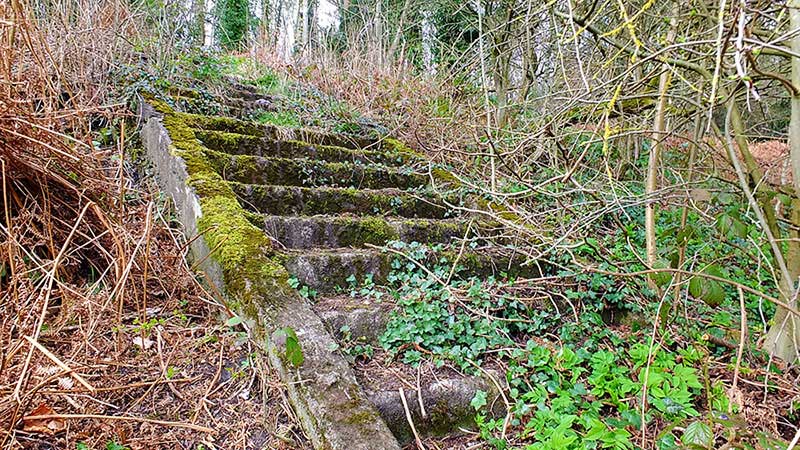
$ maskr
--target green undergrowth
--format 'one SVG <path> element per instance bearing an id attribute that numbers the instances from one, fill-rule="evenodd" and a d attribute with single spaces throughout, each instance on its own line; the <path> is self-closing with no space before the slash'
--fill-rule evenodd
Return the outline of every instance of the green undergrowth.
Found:
<path id="1" fill-rule="evenodd" d="M 781 448 L 779 440 L 748 427 L 722 380 L 709 374 L 709 366 L 725 360 L 732 364 L 735 356 L 731 350 L 709 340 L 709 335 L 731 340 L 730 333 L 738 327 L 737 306 L 727 297 L 712 307 L 699 298 L 673 308 L 681 313 L 659 326 L 658 297 L 647 290 L 645 278 L 626 279 L 583 270 L 564 256 L 554 261 L 556 284 L 525 289 L 504 273 L 486 277 L 469 276 L 463 266 L 453 268 L 445 247 L 395 241 L 387 245 L 406 256 L 394 258 L 386 286 L 378 286 L 369 278 L 360 283 L 350 277 L 350 295 L 396 304 L 379 344 L 390 356 L 413 366 L 425 361 L 454 365 L 468 373 L 479 373 L 478 366 L 503 364 L 511 408 L 510 419 L 492 416 L 487 392 L 479 392 L 472 401 L 481 438 L 495 449 L 640 449 L 643 429 L 647 441 L 660 449 L 680 448 L 711 449 L 734 437 L 742 448 Z M 605 247 L 620 240 L 611 234 L 607 239 L 588 241 L 575 249 L 575 257 L 601 264 L 610 256 L 621 262 L 632 256 L 625 246 Z M 345 334 L 344 351 L 357 358 L 371 358 L 373 348 Z M 742 370 L 745 374 L 766 361 L 755 348 L 748 344 Z M 748 310 L 753 315 L 766 306 L 748 298 Z M 530 300 L 544 291 L 551 293 L 547 300 Z M 712 317 L 712 321 L 700 321 L 697 317 Z"/>
<path id="2" fill-rule="evenodd" d="M 263 124 L 268 124 L 276 126 L 292 128 L 298 128 L 302 126 L 301 119 L 292 111 L 264 111 L 256 114 L 254 118 L 255 121 Z"/>

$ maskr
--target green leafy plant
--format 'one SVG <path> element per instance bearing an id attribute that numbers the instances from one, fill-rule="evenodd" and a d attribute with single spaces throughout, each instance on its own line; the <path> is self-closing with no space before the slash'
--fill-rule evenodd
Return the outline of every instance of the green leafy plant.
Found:
<path id="1" fill-rule="evenodd" d="M 304 355 L 301 346 L 300 346 L 298 337 L 294 329 L 290 327 L 286 327 L 276 332 L 276 337 L 284 339 L 284 356 L 288 362 L 290 362 L 293 366 L 297 367 L 301 366 L 304 361 Z"/>
<path id="2" fill-rule="evenodd" d="M 264 111 L 255 116 L 255 120 L 261 123 L 284 127 L 295 128 L 299 128 L 302 124 L 299 117 L 293 111 Z"/>
<path id="3" fill-rule="evenodd" d="M 299 280 L 295 277 L 289 277 L 288 282 L 289 286 L 297 290 L 300 296 L 307 299 L 314 299 L 318 296 L 318 292 L 308 286 L 301 284 Z"/>

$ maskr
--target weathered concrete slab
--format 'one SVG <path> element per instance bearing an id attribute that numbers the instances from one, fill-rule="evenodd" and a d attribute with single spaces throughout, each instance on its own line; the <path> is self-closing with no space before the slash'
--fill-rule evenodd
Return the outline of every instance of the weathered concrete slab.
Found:
<path id="1" fill-rule="evenodd" d="M 338 162 L 330 162 L 302 159 L 265 157 L 246 155 L 234 155 L 208 150 L 206 156 L 214 168 L 228 180 L 244 183 L 299 186 L 329 186 L 367 188 L 371 189 L 392 188 L 408 189 L 425 186 L 429 180 L 425 174 L 401 172 L 395 168 L 372 164 L 368 165 Z"/>
<path id="2" fill-rule="evenodd" d="M 505 414 L 505 406 L 499 398 L 499 393 L 493 382 L 484 376 L 465 376 L 459 378 L 441 379 L 422 386 L 420 390 L 404 390 L 405 405 L 399 391 L 369 391 L 368 396 L 399 441 L 404 444 L 413 441 L 414 437 L 407 415 L 409 413 L 417 433 L 422 436 L 444 435 L 461 427 L 468 428 L 474 426 L 475 409 L 471 406 L 471 401 L 479 390 L 487 393 L 487 402 L 493 415 L 497 417 Z M 495 379 L 498 379 L 498 374 L 494 373 Z"/>
<path id="3" fill-rule="evenodd" d="M 148 156 L 153 163 L 157 183 L 174 199 L 178 214 L 189 235 L 201 235 L 192 244 L 192 254 L 220 290 L 226 293 L 231 307 L 253 323 L 252 334 L 263 343 L 272 366 L 285 382 L 291 402 L 304 430 L 317 449 L 343 450 L 400 449 L 399 444 L 360 387 L 349 365 L 339 353 L 333 350 L 335 342 L 319 318 L 305 301 L 286 284 L 287 273 L 270 255 L 269 242 L 260 230 L 248 222 L 245 212 L 229 188 L 202 157 L 202 148 L 191 130 L 182 119 L 165 105 L 156 103 L 154 107 L 144 103 L 141 109 L 143 124 L 142 137 Z M 289 327 L 295 332 L 303 353 L 303 361 L 297 368 L 287 356 L 285 334 L 279 331 Z"/>
<path id="4" fill-rule="evenodd" d="M 211 117 L 195 114 L 179 113 L 182 120 L 190 127 L 200 129 L 235 133 L 267 138 L 273 140 L 291 140 L 300 141 L 315 145 L 335 146 L 355 150 L 367 149 L 371 150 L 396 151 L 402 153 L 415 153 L 397 141 L 391 138 L 375 139 L 341 133 L 335 134 L 304 128 L 286 128 L 265 124 L 259 124 L 231 118 L 217 117 Z"/>
<path id="5" fill-rule="evenodd" d="M 225 152 L 230 154 L 288 158 L 304 158 L 335 162 L 353 162 L 381 164 L 389 166 L 398 166 L 408 164 L 419 164 L 425 161 L 417 155 L 392 151 L 354 150 L 342 147 L 310 144 L 302 141 L 286 140 L 274 140 L 257 136 L 217 131 L 196 129 L 195 133 L 205 146 L 213 150 Z"/>
<path id="6" fill-rule="evenodd" d="M 363 190 L 330 187 L 312 188 L 289 186 L 246 184 L 230 182 L 230 187 L 245 203 L 256 211 L 264 214 L 279 215 L 305 215 L 350 213 L 360 215 L 381 215 L 415 218 L 429 218 L 438 219 L 447 218 L 450 213 L 447 207 L 435 196 L 429 193 L 411 194 L 397 189 Z"/>
<path id="7" fill-rule="evenodd" d="M 347 279 L 352 276 L 360 282 L 368 273 L 376 284 L 384 283 L 391 270 L 391 262 L 395 255 L 372 249 L 314 249 L 310 251 L 289 251 L 281 257 L 286 268 L 292 276 L 296 277 L 301 284 L 323 293 L 332 293 L 347 287 Z M 526 255 L 494 249 L 466 252 L 460 255 L 452 252 L 444 252 L 435 256 L 439 258 L 443 257 L 451 263 L 458 258 L 458 265 L 464 269 L 459 272 L 459 276 L 484 276 L 506 274 L 510 276 L 535 277 L 541 276 L 540 268 L 532 265 L 522 265 L 527 259 Z"/>
<path id="8" fill-rule="evenodd" d="M 378 216 L 353 217 L 331 216 L 263 216 L 263 227 L 269 236 L 277 241 L 283 246 L 290 249 L 309 249 L 317 247 L 362 247 L 366 244 L 382 245 L 391 240 L 402 240 L 406 242 L 446 243 L 464 237 L 468 223 L 464 221 L 450 220 L 408 219 L 404 220 L 390 219 Z"/>

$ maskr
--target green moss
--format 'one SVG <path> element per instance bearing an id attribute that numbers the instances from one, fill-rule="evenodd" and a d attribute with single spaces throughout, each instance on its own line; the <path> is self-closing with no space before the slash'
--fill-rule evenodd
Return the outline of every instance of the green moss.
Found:
<path id="1" fill-rule="evenodd" d="M 301 125 L 301 121 L 298 115 L 292 111 L 266 111 L 261 113 L 256 117 L 256 121 L 263 124 L 270 124 L 276 126 L 294 128 L 299 128 Z"/>
<path id="2" fill-rule="evenodd" d="M 236 199 L 219 196 L 201 199 L 202 216 L 199 223 L 199 227 L 207 243 L 212 250 L 214 258 L 222 267 L 227 287 L 230 293 L 234 294 L 233 300 L 240 303 L 233 306 L 242 307 L 257 305 L 266 300 L 280 298 L 282 294 L 286 296 L 292 295 L 287 283 L 288 275 L 283 266 L 268 256 L 271 251 L 271 243 L 264 233 L 250 222 Z"/>
<path id="3" fill-rule="evenodd" d="M 184 87 L 180 86 L 172 86 L 169 90 L 170 95 L 176 97 L 183 97 L 189 99 L 198 99 L 202 97 L 202 94 L 197 90 Z"/>
<path id="4" fill-rule="evenodd" d="M 264 224 L 264 219 L 263 215 L 249 211 L 245 210 L 245 215 L 248 221 L 255 226 L 261 228 Z"/>
<path id="5" fill-rule="evenodd" d="M 450 172 L 446 170 L 439 168 L 432 168 L 432 175 L 439 180 L 449 184 L 459 184 L 460 186 L 460 181 Z"/>
<path id="6" fill-rule="evenodd" d="M 377 245 L 382 245 L 388 241 L 398 239 L 400 235 L 391 224 L 381 218 L 372 216 L 361 219 L 344 219 L 345 223 L 341 223 L 342 229 L 341 235 L 338 238 L 340 245 L 351 246 L 357 246 L 366 243 Z"/>
<path id="7" fill-rule="evenodd" d="M 402 154 L 407 154 L 412 156 L 416 158 L 425 159 L 424 155 L 414 150 L 413 150 L 400 140 L 393 138 L 388 137 L 383 139 L 382 144 L 382 148 L 386 148 L 384 149 Z"/>
<path id="8" fill-rule="evenodd" d="M 384 242 L 398 238 L 398 233 L 389 223 L 384 220 L 377 217 L 369 217 L 362 220 L 361 225 L 365 232 L 367 239 L 370 239 L 370 242 L 380 241 Z"/>
<path id="9" fill-rule="evenodd" d="M 218 151 L 234 154 L 242 154 L 255 152 L 262 143 L 262 138 L 255 136 L 221 131 L 199 130 L 195 130 L 196 136 L 209 148 Z"/>
<path id="10" fill-rule="evenodd" d="M 495 202 L 484 199 L 478 199 L 477 203 L 480 208 L 487 211 L 491 211 L 497 214 L 497 216 L 504 220 L 515 222 L 521 224 L 526 222 L 518 215 L 510 211 L 503 206 Z"/>
<path id="11" fill-rule="evenodd" d="M 224 181 L 216 172 L 198 171 L 189 171 L 190 174 L 188 178 L 187 183 L 194 188 L 198 196 L 203 198 L 210 197 L 217 197 L 236 198 L 229 184 Z"/>
<path id="12" fill-rule="evenodd" d="M 343 421 L 348 424 L 361 425 L 366 425 L 375 423 L 380 419 L 376 413 L 372 409 L 368 408 L 358 408 L 362 410 L 348 415 Z M 353 407 L 348 409 L 351 410 L 356 409 L 359 405 L 353 405 Z"/>
<path id="13" fill-rule="evenodd" d="M 208 130 L 221 131 L 261 137 L 269 134 L 264 126 L 256 123 L 244 121 L 222 116 L 208 116 L 186 113 L 175 113 L 176 117 L 185 123 L 188 127 Z"/>
<path id="14" fill-rule="evenodd" d="M 172 140 L 175 153 L 185 161 L 189 177 L 187 181 L 196 191 L 203 214 L 198 223 L 199 230 L 210 249 L 214 258 L 221 266 L 233 308 L 243 310 L 249 315 L 257 318 L 259 306 L 264 300 L 284 298 L 293 294 L 287 282 L 288 275 L 284 267 L 276 260 L 271 258 L 272 248 L 271 242 L 265 234 L 250 221 L 251 217 L 241 206 L 231 188 L 214 169 L 214 163 L 207 158 L 209 151 L 200 144 L 192 130 L 183 119 L 187 115 L 176 113 L 163 102 L 151 101 L 152 106 L 163 115 L 162 121 Z"/>

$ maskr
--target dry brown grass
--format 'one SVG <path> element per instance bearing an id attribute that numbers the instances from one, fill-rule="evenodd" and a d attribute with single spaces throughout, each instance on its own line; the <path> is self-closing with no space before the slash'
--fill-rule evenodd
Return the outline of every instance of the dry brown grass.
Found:
<path id="1" fill-rule="evenodd" d="M 220 303 L 217 293 L 204 290 L 186 263 L 186 241 L 169 217 L 169 205 L 155 200 L 147 184 L 137 183 L 126 163 L 127 142 L 135 132 L 124 105 L 115 104 L 111 73 L 114 68 L 138 58 L 130 43 L 141 36 L 142 11 L 131 11 L 128 1 L 84 0 L 27 4 L 16 0 L 0 3 L 0 319 L 0 448 L 75 448 L 79 442 L 94 450 L 114 441 L 132 449 L 169 448 L 307 448 L 303 437 L 297 434 L 281 389 L 252 355 L 258 352 L 240 326 L 224 325 L 230 314 Z M 114 137 L 98 145 L 98 126 L 113 131 Z"/>
<path id="2" fill-rule="evenodd" d="M 436 160 L 453 160 L 462 156 L 464 147 L 475 142 L 476 136 L 482 134 L 485 120 L 480 102 L 476 105 L 472 98 L 458 91 L 446 77 L 419 75 L 415 69 L 405 66 L 402 62 L 382 67 L 374 65 L 374 57 L 355 51 L 340 55 L 323 53 L 313 56 L 312 61 L 304 65 L 287 66 L 283 59 L 273 53 L 271 49 L 256 49 L 255 58 L 280 73 L 284 73 L 303 84 L 313 86 L 326 94 L 351 106 L 363 116 L 368 117 L 389 128 L 392 134 L 429 155 Z"/>

